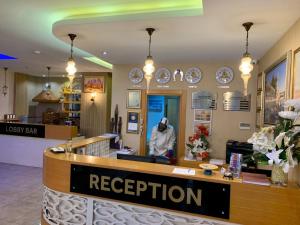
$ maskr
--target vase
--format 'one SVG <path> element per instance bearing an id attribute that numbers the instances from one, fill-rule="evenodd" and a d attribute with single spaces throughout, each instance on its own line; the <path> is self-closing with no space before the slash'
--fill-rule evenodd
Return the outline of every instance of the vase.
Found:
<path id="1" fill-rule="evenodd" d="M 288 174 L 283 172 L 282 166 L 278 165 L 274 164 L 276 165 L 273 165 L 272 169 L 271 180 L 273 184 L 284 186 L 287 184 L 288 178 Z"/>

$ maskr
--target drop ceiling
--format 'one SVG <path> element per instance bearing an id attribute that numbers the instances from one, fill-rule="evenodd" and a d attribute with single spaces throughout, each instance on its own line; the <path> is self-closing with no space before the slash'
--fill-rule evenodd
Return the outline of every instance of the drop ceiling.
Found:
<path id="1" fill-rule="evenodd" d="M 300 0 L 270 0 L 266 1 L 256 0 L 203 0 L 203 11 L 200 0 L 173 1 L 167 0 L 155 0 L 149 5 L 149 1 L 125 0 L 105 0 L 101 1 L 87 0 L 60 1 L 56 0 L 47 1 L 33 0 L 20 1 L 16 0 L 0 0 L 0 52 L 18 58 L 16 61 L 0 61 L 0 67 L 8 66 L 10 70 L 37 75 L 46 74 L 46 66 L 51 66 L 52 73 L 63 74 L 70 49 L 67 34 L 71 32 L 79 35 L 75 40 L 75 57 L 79 72 L 85 72 L 110 71 L 108 69 L 83 59 L 82 57 L 96 56 L 112 64 L 142 64 L 147 53 L 147 44 L 148 38 L 144 29 L 150 25 L 157 29 L 153 36 L 153 55 L 158 63 L 190 63 L 231 60 L 239 60 L 244 50 L 245 33 L 241 23 L 252 20 L 255 24 L 250 31 L 250 51 L 256 59 L 261 58 L 299 18 Z M 133 10 L 136 8 L 123 8 L 127 1 L 133 4 L 144 3 L 141 7 L 149 7 L 137 12 Z M 123 12 L 116 15 L 112 13 L 102 13 L 101 10 L 112 9 L 112 5 L 119 10 L 121 6 Z M 158 11 L 155 7 L 166 7 L 171 10 Z M 102 51 L 108 51 L 107 55 L 101 55 Z M 185 1 L 187 5 L 179 5 Z M 170 2 L 177 5 L 169 6 Z M 33 53 L 40 50 L 40 54 Z"/>

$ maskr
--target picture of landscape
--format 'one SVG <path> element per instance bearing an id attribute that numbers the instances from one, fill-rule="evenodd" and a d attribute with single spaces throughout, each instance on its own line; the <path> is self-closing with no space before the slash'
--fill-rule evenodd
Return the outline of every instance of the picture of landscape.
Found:
<path id="1" fill-rule="evenodd" d="M 287 60 L 285 59 L 268 72 L 266 73 L 265 84 L 265 94 L 264 119 L 264 123 L 273 125 L 277 123 L 279 119 L 278 112 L 283 110 L 283 105 L 285 100 L 286 86 L 286 74 Z"/>
<path id="2" fill-rule="evenodd" d="M 300 49 L 295 55 L 294 61 L 295 63 L 295 69 L 294 73 L 295 71 L 294 78 L 294 91 L 293 98 L 300 98 Z"/>

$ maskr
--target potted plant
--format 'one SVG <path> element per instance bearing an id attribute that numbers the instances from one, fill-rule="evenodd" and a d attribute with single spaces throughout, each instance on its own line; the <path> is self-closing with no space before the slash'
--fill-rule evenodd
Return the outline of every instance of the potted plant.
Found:
<path id="1" fill-rule="evenodd" d="M 253 144 L 253 148 L 254 152 L 253 156 L 253 160 L 258 163 L 266 163 L 272 166 L 272 174 L 271 179 L 273 183 L 283 185 L 287 184 L 287 176 L 289 169 L 294 167 L 300 159 L 300 150 L 299 143 L 300 133 L 299 129 L 295 129 L 294 125 L 294 121 L 299 117 L 299 112 L 300 108 L 295 107 L 297 102 L 290 100 L 286 102 L 286 105 L 291 107 L 291 111 L 285 111 L 279 112 L 279 122 L 276 126 L 263 128 L 258 132 L 254 133 L 248 142 Z"/>
<path id="2" fill-rule="evenodd" d="M 196 132 L 191 136 L 189 136 L 188 141 L 186 144 L 188 151 L 189 155 L 192 155 L 193 159 L 195 159 L 198 161 L 208 160 L 210 151 L 209 147 L 210 147 L 209 143 L 207 139 L 209 133 L 208 129 L 204 126 L 202 125 L 198 125 L 196 128 Z"/>

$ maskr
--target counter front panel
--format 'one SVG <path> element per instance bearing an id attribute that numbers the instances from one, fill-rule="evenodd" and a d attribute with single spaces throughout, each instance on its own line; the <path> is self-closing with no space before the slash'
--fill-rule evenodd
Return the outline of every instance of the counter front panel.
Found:
<path id="1" fill-rule="evenodd" d="M 174 177 L 164 176 L 127 171 L 88 166 L 77 165 L 71 164 L 71 177 L 70 192 L 101 197 L 146 205 L 199 214 L 221 218 L 229 219 L 230 195 L 230 184 L 215 183 L 190 179 L 186 179 Z"/>

